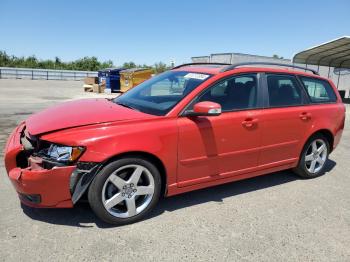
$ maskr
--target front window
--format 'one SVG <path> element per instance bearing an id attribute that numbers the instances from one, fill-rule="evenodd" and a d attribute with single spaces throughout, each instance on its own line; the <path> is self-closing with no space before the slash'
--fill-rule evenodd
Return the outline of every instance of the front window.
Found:
<path id="1" fill-rule="evenodd" d="M 168 71 L 142 83 L 127 92 L 121 96 L 114 99 L 113 102 L 145 113 L 156 115 L 165 115 L 180 101 L 193 90 L 202 83 L 208 79 L 211 75 L 209 74 L 196 73 L 181 71 Z"/>
<path id="2" fill-rule="evenodd" d="M 241 75 L 232 77 L 219 82 L 208 89 L 193 102 L 192 104 L 205 101 L 209 101 L 217 103 L 221 105 L 222 111 L 236 111 L 240 110 L 253 109 L 257 107 L 257 81 L 256 74 L 249 74 L 245 75 Z"/>

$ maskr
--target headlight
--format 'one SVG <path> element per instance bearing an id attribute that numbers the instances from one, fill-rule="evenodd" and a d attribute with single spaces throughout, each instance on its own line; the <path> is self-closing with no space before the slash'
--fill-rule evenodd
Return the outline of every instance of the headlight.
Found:
<path id="1" fill-rule="evenodd" d="M 74 147 L 59 145 L 55 144 L 51 144 L 47 150 L 44 154 L 48 156 L 50 158 L 57 161 L 68 162 L 66 161 L 72 162 L 76 161 L 82 154 L 83 153 L 85 148 L 83 147 Z"/>

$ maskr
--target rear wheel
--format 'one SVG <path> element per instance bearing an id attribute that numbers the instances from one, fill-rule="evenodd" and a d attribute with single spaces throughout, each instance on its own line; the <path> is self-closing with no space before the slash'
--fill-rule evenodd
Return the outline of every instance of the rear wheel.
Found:
<path id="1" fill-rule="evenodd" d="M 150 162 L 141 158 L 124 158 L 111 163 L 104 167 L 99 174 L 97 174 L 89 189 L 88 196 L 90 205 L 97 216 L 107 223 L 116 224 L 127 224 L 135 222 L 141 219 L 150 212 L 157 203 L 159 199 L 161 187 L 161 179 L 158 169 Z"/>
<path id="2" fill-rule="evenodd" d="M 304 147 L 303 151 L 300 157 L 299 164 L 294 170 L 299 176 L 306 178 L 311 178 L 316 177 L 324 173 L 325 166 L 328 159 L 329 153 L 330 148 L 328 140 L 321 134 L 317 134 L 310 139 L 308 141 Z"/>

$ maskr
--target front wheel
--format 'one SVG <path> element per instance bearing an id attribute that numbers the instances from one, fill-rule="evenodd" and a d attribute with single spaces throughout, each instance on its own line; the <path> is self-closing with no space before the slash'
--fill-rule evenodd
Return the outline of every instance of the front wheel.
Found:
<path id="1" fill-rule="evenodd" d="M 328 141 L 323 135 L 319 134 L 314 136 L 310 139 L 308 141 L 305 145 L 302 153 L 300 157 L 299 164 L 294 170 L 299 176 L 306 178 L 311 178 L 316 177 L 324 173 L 325 166 L 328 159 L 330 148 Z"/>
<path id="2" fill-rule="evenodd" d="M 141 219 L 150 212 L 159 200 L 161 188 L 161 178 L 158 169 L 150 162 L 141 158 L 125 158 L 113 162 L 104 167 L 96 176 L 89 188 L 88 197 L 90 205 L 97 216 L 107 223 L 114 224 L 127 224 L 135 222 Z"/>

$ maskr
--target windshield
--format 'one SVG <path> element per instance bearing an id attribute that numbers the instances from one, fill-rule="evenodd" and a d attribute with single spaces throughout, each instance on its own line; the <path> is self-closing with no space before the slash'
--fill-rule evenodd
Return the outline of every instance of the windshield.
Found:
<path id="1" fill-rule="evenodd" d="M 153 115 L 166 115 L 174 106 L 199 85 L 210 77 L 210 74 L 195 73 L 180 71 L 167 71 L 140 84 L 119 97 L 115 98 L 113 102 L 129 108 Z"/>

